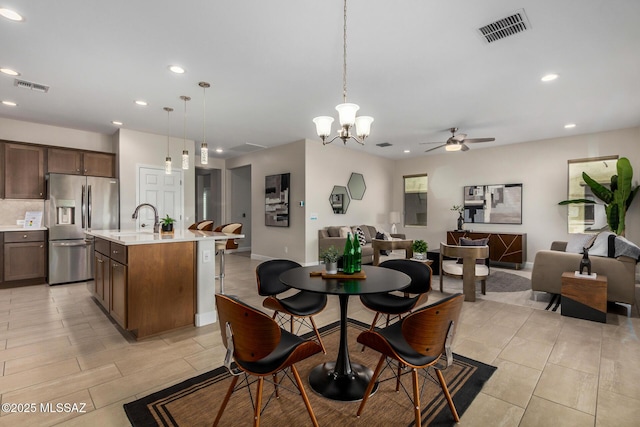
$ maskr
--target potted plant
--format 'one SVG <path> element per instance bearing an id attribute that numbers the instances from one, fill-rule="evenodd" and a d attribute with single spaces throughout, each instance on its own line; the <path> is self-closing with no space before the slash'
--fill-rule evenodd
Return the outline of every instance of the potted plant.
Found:
<path id="1" fill-rule="evenodd" d="M 173 232 L 173 223 L 176 221 L 167 214 L 166 217 L 161 220 L 161 228 L 162 232 Z"/>
<path id="2" fill-rule="evenodd" d="M 325 263 L 325 267 L 327 274 L 337 274 L 338 267 L 337 263 L 340 256 L 339 251 L 332 245 L 327 248 L 321 252 L 320 257 Z"/>
<path id="3" fill-rule="evenodd" d="M 427 259 L 427 255 L 426 253 L 428 249 L 428 244 L 423 240 L 418 239 L 420 240 L 414 240 L 412 244 L 413 254 L 414 259 L 425 260 Z"/>
<path id="4" fill-rule="evenodd" d="M 464 206 L 460 205 L 455 205 L 449 210 L 458 212 L 459 216 L 457 220 L 457 229 L 455 230 L 461 230 L 463 229 L 464 219 L 462 213 L 463 215 L 464 210 Z"/>

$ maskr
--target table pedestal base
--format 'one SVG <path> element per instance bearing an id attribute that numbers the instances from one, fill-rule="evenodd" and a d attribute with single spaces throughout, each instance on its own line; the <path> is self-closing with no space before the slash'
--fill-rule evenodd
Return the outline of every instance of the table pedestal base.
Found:
<path id="1" fill-rule="evenodd" d="M 351 363 L 351 374 L 343 375 L 335 372 L 335 362 L 329 362 L 317 366 L 312 370 L 309 376 L 309 382 L 312 389 L 319 394 L 329 399 L 340 401 L 357 401 L 362 399 L 373 374 L 372 370 L 359 364 Z M 376 383 L 371 393 L 372 395 L 377 391 L 378 383 Z"/>

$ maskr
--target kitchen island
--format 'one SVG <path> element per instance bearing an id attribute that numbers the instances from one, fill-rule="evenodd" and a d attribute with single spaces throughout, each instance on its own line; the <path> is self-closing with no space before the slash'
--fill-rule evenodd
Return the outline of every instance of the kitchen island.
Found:
<path id="1" fill-rule="evenodd" d="M 139 339 L 189 325 L 202 326 L 213 323 L 217 320 L 215 305 L 215 243 L 220 240 L 239 239 L 245 235 L 184 229 L 168 234 L 155 234 L 148 231 L 120 230 L 90 230 L 86 234 L 95 238 L 94 281 L 90 283 L 90 289 L 96 299 L 120 326 L 130 331 Z"/>

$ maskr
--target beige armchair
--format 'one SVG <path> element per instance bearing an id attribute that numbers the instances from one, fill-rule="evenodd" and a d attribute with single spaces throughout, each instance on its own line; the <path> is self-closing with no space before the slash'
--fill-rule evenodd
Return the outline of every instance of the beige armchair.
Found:
<path id="1" fill-rule="evenodd" d="M 481 281 L 481 290 L 482 294 L 486 294 L 486 279 L 489 274 L 489 268 L 485 263 L 481 264 L 476 263 L 476 260 L 483 260 L 489 258 L 489 246 L 458 246 L 441 243 L 440 248 L 439 267 L 440 265 L 440 291 L 443 292 L 443 275 L 459 278 L 463 280 L 463 291 L 465 296 L 464 301 L 475 301 L 476 289 L 476 281 Z M 458 258 L 462 259 L 462 264 L 458 264 L 456 260 L 444 260 L 445 257 Z"/>
<path id="2" fill-rule="evenodd" d="M 561 294 L 561 277 L 563 272 L 570 272 L 578 270 L 582 254 L 564 252 L 568 242 L 552 242 L 551 250 L 544 250 L 536 253 L 532 273 L 532 290 L 557 294 Z M 607 301 L 618 302 L 634 305 L 635 301 L 635 275 L 636 261 L 630 257 L 622 256 L 614 258 L 595 256 L 590 256 L 593 273 L 606 276 L 608 280 L 607 293 Z"/>

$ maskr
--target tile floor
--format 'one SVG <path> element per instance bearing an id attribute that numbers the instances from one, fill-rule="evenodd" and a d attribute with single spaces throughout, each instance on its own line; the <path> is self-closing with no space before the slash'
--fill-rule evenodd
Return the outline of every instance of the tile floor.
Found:
<path id="1" fill-rule="evenodd" d="M 51 287 L 46 285 L 0 290 L 0 392 L 3 404 L 15 404 L 12 409 L 36 409 L 31 412 L 12 413 L 0 412 L 0 426 L 94 426 L 129 426 L 122 404 L 216 367 L 222 363 L 223 351 L 217 325 L 179 330 L 138 342 L 119 331 L 88 294 L 86 283 Z M 464 306 L 454 351 L 499 368 L 461 419 L 460 426 L 636 426 L 640 424 L 640 322 L 636 306 L 631 318 L 609 313 L 607 325 L 564 317 L 541 309 L 547 304 L 531 300 L 527 291 L 522 295 L 490 294 Z M 227 256 L 226 291 L 260 308 L 261 298 L 256 295 L 254 269 L 259 262 L 238 254 Z M 320 326 L 339 319 L 337 298 L 331 297 L 327 309 L 315 319 Z M 352 298 L 349 309 L 349 316 L 367 322 L 373 315 L 362 307 L 357 298 Z M 436 301 L 444 295 L 434 290 L 429 302 Z M 462 285 L 448 281 L 445 290 Z M 57 403 L 69 405 L 58 409 Z M 525 270 L 517 274 L 531 275 Z"/>

